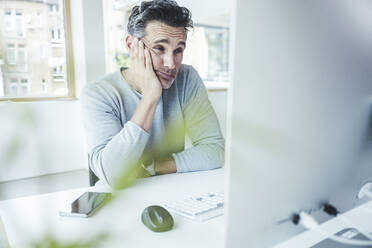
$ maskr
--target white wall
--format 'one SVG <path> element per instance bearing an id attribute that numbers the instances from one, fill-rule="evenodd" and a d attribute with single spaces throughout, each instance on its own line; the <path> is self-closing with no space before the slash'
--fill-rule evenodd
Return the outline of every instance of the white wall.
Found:
<path id="1" fill-rule="evenodd" d="M 227 126 L 226 128 L 227 120 L 227 99 L 228 91 L 212 91 L 208 93 L 209 98 L 213 106 L 218 118 L 223 135 L 226 139 L 226 132 Z"/>
<path id="2" fill-rule="evenodd" d="M 1 168 L 0 182 L 55 173 L 72 170 L 87 168 L 87 153 L 85 143 L 85 137 L 80 112 L 80 102 L 76 101 L 53 101 L 24 103 L 4 102 L 0 103 L 0 164 Z M 76 87 L 78 96 L 84 84 L 105 74 L 105 64 L 103 31 L 102 0 L 73 0 L 71 4 L 72 30 L 74 61 Z M 186 5 L 193 12 L 195 17 L 206 18 L 206 13 L 218 15 L 226 10 L 222 1 L 210 1 L 203 3 L 201 8 L 200 1 L 187 1 Z M 210 99 L 216 110 L 224 135 L 226 127 L 226 92 L 209 92 Z"/>
<path id="3" fill-rule="evenodd" d="M 204 1 L 196 0 L 178 0 L 178 5 L 186 7 L 192 12 L 192 17 L 193 21 L 205 24 L 209 24 L 213 25 L 215 23 L 211 23 L 211 20 L 216 22 L 215 17 L 219 17 L 217 18 L 224 17 L 230 15 L 232 9 L 232 5 L 233 1 L 217 0 L 202 0 Z M 214 25 L 219 25 L 219 23 Z"/>
<path id="4" fill-rule="evenodd" d="M 6 102 L 0 104 L 0 137 L 2 137 L 0 144 L 0 160 L 1 166 L 0 181 L 6 181 L 23 178 L 83 168 L 86 164 L 85 139 L 81 121 L 79 105 L 77 101 L 71 101 L 69 102 L 48 102 L 18 103 Z"/>

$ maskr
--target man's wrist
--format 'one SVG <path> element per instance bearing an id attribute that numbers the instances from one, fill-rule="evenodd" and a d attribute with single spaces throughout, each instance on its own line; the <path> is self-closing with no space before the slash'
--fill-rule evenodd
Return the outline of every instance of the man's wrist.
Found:
<path id="1" fill-rule="evenodd" d="M 156 105 L 159 99 L 160 99 L 160 95 L 159 97 L 151 95 L 152 94 L 143 94 L 142 97 L 142 101 L 147 104 L 152 105 Z"/>
<path id="2" fill-rule="evenodd" d="M 177 169 L 175 161 L 172 156 L 168 158 L 163 158 L 155 161 L 154 168 L 157 175 L 173 173 L 177 172 Z"/>

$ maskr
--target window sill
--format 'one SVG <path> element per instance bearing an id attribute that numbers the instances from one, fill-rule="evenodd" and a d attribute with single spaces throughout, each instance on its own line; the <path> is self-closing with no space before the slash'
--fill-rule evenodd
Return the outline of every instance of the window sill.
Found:
<path id="1" fill-rule="evenodd" d="M 49 97 L 9 97 L 11 98 L 4 97 L 0 97 L 0 102 L 33 102 L 52 101 L 75 101 L 80 100 L 76 97 L 64 96 L 54 96 L 56 97 L 51 96 Z"/>
<path id="2" fill-rule="evenodd" d="M 230 87 L 230 82 L 226 81 L 204 81 L 204 83 L 208 91 L 227 91 Z"/>

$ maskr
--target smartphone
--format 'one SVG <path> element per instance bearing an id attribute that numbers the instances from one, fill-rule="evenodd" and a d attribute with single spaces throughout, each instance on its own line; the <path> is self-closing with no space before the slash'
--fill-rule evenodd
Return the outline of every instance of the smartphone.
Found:
<path id="1" fill-rule="evenodd" d="M 73 217 L 85 217 L 85 218 L 90 216 L 111 197 L 111 193 L 99 192 L 85 192 L 70 204 L 66 206 L 66 207 L 59 211 L 60 216 Z"/>

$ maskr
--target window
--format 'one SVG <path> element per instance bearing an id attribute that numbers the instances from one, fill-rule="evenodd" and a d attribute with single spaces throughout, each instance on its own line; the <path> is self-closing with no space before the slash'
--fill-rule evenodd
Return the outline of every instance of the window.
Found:
<path id="1" fill-rule="evenodd" d="M 25 96 L 27 96 L 29 93 L 29 83 L 27 79 L 22 79 L 21 82 L 22 95 Z"/>
<path id="2" fill-rule="evenodd" d="M 10 9 L 4 9 L 4 21 L 3 26 L 4 24 L 4 30 L 7 31 L 11 31 L 13 29 L 13 25 L 12 12 Z"/>
<path id="3" fill-rule="evenodd" d="M 25 35 L 24 30 L 24 23 L 23 12 L 21 10 L 17 10 L 16 13 L 16 28 L 17 36 L 19 37 L 23 37 Z"/>
<path id="4" fill-rule="evenodd" d="M 9 88 L 10 90 L 9 95 L 13 96 L 17 96 L 18 94 L 18 80 L 13 78 L 10 81 Z"/>
<path id="5" fill-rule="evenodd" d="M 42 92 L 43 94 L 47 94 L 47 87 L 46 80 L 44 79 L 42 79 Z"/>
<path id="6" fill-rule="evenodd" d="M 0 13 L 4 15 L 1 27 L 13 27 L 12 32 L 1 32 L 0 41 L 0 50 L 4 51 L 4 60 L 5 64 L 1 65 L 1 75 L 4 91 L 0 97 L 0 101 L 9 99 L 24 100 L 36 100 L 64 98 L 75 98 L 73 73 L 72 72 L 72 58 L 70 29 L 70 20 L 65 18 L 69 16 L 70 9 L 69 6 L 70 0 L 37 1 L 33 0 L 14 0 L 10 1 L 3 1 L 0 7 Z M 50 11 L 54 14 L 49 15 Z M 16 83 L 13 79 L 17 79 Z"/>
<path id="7" fill-rule="evenodd" d="M 7 64 L 10 65 L 15 65 L 16 63 L 15 46 L 14 44 L 8 44 L 7 49 Z"/>
<path id="8" fill-rule="evenodd" d="M 53 68 L 53 78 L 54 82 L 63 82 L 64 80 L 63 66 L 61 65 L 59 65 Z"/>
<path id="9" fill-rule="evenodd" d="M 57 14 L 59 9 L 59 5 L 55 4 L 50 4 L 49 7 L 49 14 Z"/>
<path id="10" fill-rule="evenodd" d="M 194 29 L 189 32 L 183 60 L 183 64 L 189 64 L 194 66 L 204 81 L 216 82 L 220 83 L 229 81 L 229 28 L 229 15 L 213 17 L 205 21 L 209 24 L 194 23 Z M 104 7 L 106 50 L 106 58 L 107 72 L 117 71 L 121 66 L 128 66 L 129 54 L 125 47 L 125 43 L 124 38 L 126 34 L 127 20 L 130 14 L 131 9 L 134 5 L 130 5 L 126 2 L 137 2 L 135 1 L 106 0 Z"/>
<path id="11" fill-rule="evenodd" d="M 229 28 L 220 26 L 205 25 L 199 24 L 195 24 L 194 29 L 189 34 L 187 42 L 187 49 L 185 50 L 184 63 L 193 65 L 197 69 L 201 76 L 206 81 L 225 82 L 229 80 L 228 70 L 229 65 L 228 61 L 229 57 Z"/>
<path id="12" fill-rule="evenodd" d="M 28 70 L 27 57 L 27 53 L 26 49 L 24 45 L 18 45 L 18 68 L 19 72 L 27 72 Z"/>
<path id="13" fill-rule="evenodd" d="M 126 34 L 126 30 L 127 20 L 130 14 L 131 9 L 132 5 L 128 5 L 125 1 L 109 0 L 103 2 L 105 7 L 103 8 L 105 21 L 105 26 L 106 60 L 106 68 L 107 72 L 117 71 L 120 67 L 124 66 L 128 66 L 129 58 L 129 54 L 125 47 L 124 38 Z"/>
<path id="14" fill-rule="evenodd" d="M 41 11 L 38 11 L 36 15 L 37 21 L 37 25 L 38 27 L 42 27 L 43 25 L 43 19 Z"/>
<path id="15" fill-rule="evenodd" d="M 60 43 L 62 42 L 62 33 L 63 31 L 59 28 L 54 28 L 52 29 L 51 30 L 51 42 L 55 42 Z"/>
<path id="16" fill-rule="evenodd" d="M 45 59 L 47 57 L 46 50 L 46 45 L 40 45 L 40 59 Z"/>

